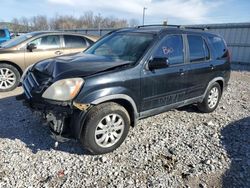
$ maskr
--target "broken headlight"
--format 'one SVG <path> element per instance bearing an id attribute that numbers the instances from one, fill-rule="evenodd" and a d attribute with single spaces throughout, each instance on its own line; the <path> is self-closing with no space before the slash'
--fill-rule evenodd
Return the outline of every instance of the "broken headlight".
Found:
<path id="1" fill-rule="evenodd" d="M 57 81 L 54 83 L 48 88 L 46 90 L 43 94 L 42 97 L 48 99 L 59 101 L 68 101 L 73 99 L 79 92 L 84 82 L 85 81 L 81 78 L 73 78 L 69 79 L 65 79 Z"/>

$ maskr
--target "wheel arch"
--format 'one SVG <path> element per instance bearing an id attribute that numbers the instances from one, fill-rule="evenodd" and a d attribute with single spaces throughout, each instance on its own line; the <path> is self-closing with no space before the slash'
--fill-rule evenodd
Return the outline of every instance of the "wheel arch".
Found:
<path id="1" fill-rule="evenodd" d="M 221 91 L 222 93 L 224 89 L 224 81 L 222 80 L 217 80 L 216 82 L 220 85 Z"/>
<path id="2" fill-rule="evenodd" d="M 117 95 L 112 95 L 103 97 L 96 100 L 91 103 L 93 105 L 97 105 L 103 103 L 110 102 L 114 102 L 122 106 L 126 109 L 129 114 L 131 121 L 131 125 L 133 128 L 136 124 L 138 118 L 138 114 L 137 107 L 133 99 L 127 95 L 123 94 L 115 94 Z"/>
<path id="3" fill-rule="evenodd" d="M 10 61 L 2 60 L 0 60 L 0 64 L 8 64 L 16 68 L 20 74 L 21 77 L 23 73 L 23 69 L 22 71 L 21 67 L 14 63 Z"/>
<path id="4" fill-rule="evenodd" d="M 213 79 L 208 83 L 208 84 L 206 89 L 203 95 L 203 99 L 205 97 L 207 92 L 211 86 L 213 84 L 217 82 L 220 86 L 221 88 L 221 92 L 223 92 L 225 83 L 225 81 L 223 77 L 217 77 Z"/>

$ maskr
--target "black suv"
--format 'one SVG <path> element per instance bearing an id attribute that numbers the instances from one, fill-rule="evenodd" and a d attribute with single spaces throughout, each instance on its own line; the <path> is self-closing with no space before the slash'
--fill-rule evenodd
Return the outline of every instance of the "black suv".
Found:
<path id="1" fill-rule="evenodd" d="M 113 151 L 123 142 L 127 135 L 130 127 L 135 125 L 137 120 L 164 112 L 170 109 L 196 103 L 201 112 L 211 112 L 216 109 L 223 91 L 226 87 L 230 77 L 230 56 L 224 40 L 219 36 L 202 31 L 195 31 L 190 28 L 164 26 L 160 27 L 144 26 L 135 28 L 116 30 L 106 35 L 82 53 L 45 60 L 37 63 L 26 71 L 23 77 L 23 83 L 24 93 L 17 99 L 24 99 L 24 103 L 33 110 L 39 112 L 48 122 L 52 132 L 55 137 L 65 138 L 72 137 L 79 139 L 84 147 L 92 154 L 101 154 Z"/>

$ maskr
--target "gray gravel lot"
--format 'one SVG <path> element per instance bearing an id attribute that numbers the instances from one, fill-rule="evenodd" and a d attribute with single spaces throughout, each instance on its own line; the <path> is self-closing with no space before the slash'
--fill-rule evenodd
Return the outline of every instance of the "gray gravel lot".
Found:
<path id="1" fill-rule="evenodd" d="M 199 113 L 194 105 L 171 111 L 139 121 L 138 125 L 130 130 L 130 134 L 123 145 L 117 150 L 112 153 L 100 156 L 87 156 L 76 140 L 60 144 L 56 149 L 54 140 L 49 135 L 49 130 L 47 126 L 42 124 L 33 114 L 12 96 L 22 92 L 21 88 L 9 93 L 0 93 L 0 187 L 226 187 L 250 187 L 250 72 L 233 71 L 228 90 L 224 95 L 218 108 L 214 113 L 208 114 Z"/>

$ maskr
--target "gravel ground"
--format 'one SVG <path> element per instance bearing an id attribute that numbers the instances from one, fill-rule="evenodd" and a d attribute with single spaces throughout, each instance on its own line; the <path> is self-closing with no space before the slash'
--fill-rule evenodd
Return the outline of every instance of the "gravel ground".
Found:
<path id="1" fill-rule="evenodd" d="M 139 121 L 138 125 L 130 130 L 130 134 L 123 145 L 112 153 L 100 156 L 92 156 L 86 155 L 80 145 L 75 141 L 60 143 L 55 149 L 55 143 L 49 135 L 49 128 L 44 125 L 12 96 L 22 92 L 20 88 L 10 93 L 0 94 L 0 187 L 202 187 L 250 187 L 250 72 L 233 71 L 228 91 L 224 95 L 218 108 L 214 113 L 208 114 L 199 113 L 195 106 L 191 106 L 171 111 Z"/>

